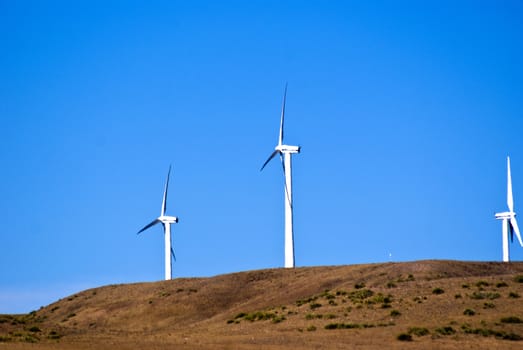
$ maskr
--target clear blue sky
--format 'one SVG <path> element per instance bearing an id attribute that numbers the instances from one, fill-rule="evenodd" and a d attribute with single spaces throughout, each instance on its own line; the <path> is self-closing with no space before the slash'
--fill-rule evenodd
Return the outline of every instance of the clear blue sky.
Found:
<path id="1" fill-rule="evenodd" d="M 162 280 L 163 276 L 163 235 L 160 225 L 137 237 L 136 232 L 159 215 L 165 178 L 170 163 L 173 167 L 167 214 L 179 216 L 181 222 L 173 227 L 173 243 L 179 260 L 172 266 L 176 278 L 208 275 L 283 266 L 283 175 L 276 161 L 260 173 L 259 168 L 277 143 L 281 100 L 285 82 L 289 82 L 285 136 L 288 143 L 302 146 L 302 153 L 293 157 L 296 266 L 334 265 L 426 259 L 501 260 L 501 222 L 494 220 L 494 212 L 506 210 L 506 156 L 511 155 L 516 212 L 523 209 L 523 3 L 519 1 L 435 1 L 118 1 L 56 2 L 0 1 L 0 164 L 0 313 L 27 312 L 77 291 L 107 284 Z M 523 260 L 523 247 L 511 244 L 513 260 Z"/>

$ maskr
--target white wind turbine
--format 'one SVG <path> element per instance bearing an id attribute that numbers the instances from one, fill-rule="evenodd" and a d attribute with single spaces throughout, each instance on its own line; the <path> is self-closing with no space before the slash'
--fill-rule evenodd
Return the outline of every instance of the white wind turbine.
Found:
<path id="1" fill-rule="evenodd" d="M 496 213 L 495 218 L 502 221 L 502 236 L 503 258 L 503 262 L 509 262 L 509 232 L 512 243 L 513 242 L 514 232 L 515 232 L 521 246 L 523 247 L 523 243 L 517 223 L 515 216 L 514 207 L 512 188 L 511 174 L 510 169 L 510 159 L 511 158 L 507 157 L 507 203 L 509 211 L 507 212 Z"/>
<path id="2" fill-rule="evenodd" d="M 284 132 L 284 120 L 287 86 L 286 84 L 285 88 L 282 106 L 280 127 L 278 143 L 273 152 L 265 162 L 261 168 L 260 171 L 279 153 L 282 164 L 285 177 L 285 264 L 285 268 L 292 268 L 295 266 L 293 233 L 293 215 L 292 192 L 291 154 L 298 153 L 300 152 L 300 146 L 292 146 L 283 144 Z"/>
<path id="3" fill-rule="evenodd" d="M 144 227 L 138 232 L 138 234 L 159 223 L 162 223 L 164 227 L 165 251 L 165 280 L 169 280 L 172 279 L 172 264 L 171 255 L 176 261 L 174 251 L 171 245 L 171 232 L 170 228 L 171 224 L 178 222 L 178 218 L 173 216 L 169 216 L 165 215 L 166 208 L 167 204 L 167 194 L 168 190 L 169 178 L 171 170 L 171 166 L 170 165 L 167 177 L 163 197 L 163 199 L 160 216 Z"/>

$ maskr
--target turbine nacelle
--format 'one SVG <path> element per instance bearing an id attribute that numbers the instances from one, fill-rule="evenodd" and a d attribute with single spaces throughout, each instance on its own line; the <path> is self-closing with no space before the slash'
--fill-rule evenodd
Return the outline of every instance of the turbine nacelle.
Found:
<path id="1" fill-rule="evenodd" d="M 178 223 L 178 218 L 173 216 L 167 216 L 163 215 L 165 216 L 161 216 L 156 220 L 163 222 L 161 223 L 167 224 Z"/>
<path id="2" fill-rule="evenodd" d="M 509 219 L 516 216 L 516 213 L 514 212 L 502 212 L 500 213 L 495 213 L 495 218 L 499 220 L 504 219 Z"/>
<path id="3" fill-rule="evenodd" d="M 290 153 L 294 154 L 295 153 L 299 153 L 301 148 L 300 146 L 282 145 L 278 145 L 275 147 L 275 151 L 277 151 L 281 153 Z"/>

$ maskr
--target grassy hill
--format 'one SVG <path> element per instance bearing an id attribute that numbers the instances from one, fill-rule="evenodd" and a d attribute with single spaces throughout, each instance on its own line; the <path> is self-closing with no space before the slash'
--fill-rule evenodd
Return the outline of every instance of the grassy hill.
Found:
<path id="1" fill-rule="evenodd" d="M 345 349 L 350 346 L 360 349 L 413 349 L 426 348 L 449 349 L 521 349 L 523 345 L 523 263 L 507 263 L 443 261 L 420 261 L 414 262 L 249 271 L 207 278 L 186 278 L 158 282 L 106 286 L 77 293 L 26 315 L 0 315 L 0 349 L 164 349 L 168 347 L 184 349 Z"/>

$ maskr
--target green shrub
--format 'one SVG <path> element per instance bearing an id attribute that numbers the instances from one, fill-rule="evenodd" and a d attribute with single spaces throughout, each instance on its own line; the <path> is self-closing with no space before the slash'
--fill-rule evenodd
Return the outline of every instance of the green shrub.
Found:
<path id="1" fill-rule="evenodd" d="M 523 340 L 523 336 L 522 338 L 520 335 L 513 333 L 504 333 L 501 338 L 504 340 L 516 341 L 520 341 Z"/>
<path id="2" fill-rule="evenodd" d="M 485 302 L 483 306 L 484 309 L 490 309 L 495 308 L 495 305 L 494 304 L 489 302 Z"/>
<path id="3" fill-rule="evenodd" d="M 408 334 L 412 334 L 418 336 L 424 336 L 429 334 L 430 333 L 428 329 L 427 328 L 417 327 L 412 327 L 408 329 Z"/>
<path id="4" fill-rule="evenodd" d="M 317 328 L 313 325 L 312 325 L 308 327 L 307 326 L 307 331 L 316 331 Z"/>
<path id="5" fill-rule="evenodd" d="M 242 312 L 236 315 L 233 321 L 237 323 L 239 323 L 241 319 L 252 322 L 257 321 L 272 320 L 273 323 L 278 323 L 286 319 L 283 315 L 280 316 L 275 313 L 270 312 L 256 311 L 258 312 L 246 313 Z M 231 322 L 227 321 L 229 322 L 227 323 L 233 323 Z"/>
<path id="6" fill-rule="evenodd" d="M 499 298 L 500 296 L 500 294 L 495 292 L 483 292 L 479 291 L 478 293 L 477 291 L 470 295 L 471 300 L 472 299 L 477 299 L 475 300 L 486 299 L 493 300 Z"/>
<path id="7" fill-rule="evenodd" d="M 361 283 L 356 283 L 354 286 L 355 289 L 361 289 L 365 287 L 365 283 L 363 282 L 359 282 Z"/>
<path id="8" fill-rule="evenodd" d="M 462 284 L 462 288 L 467 289 L 469 289 L 471 287 L 467 284 Z"/>
<path id="9" fill-rule="evenodd" d="M 523 283 L 523 275 L 517 275 L 514 279 L 515 282 L 519 283 Z"/>
<path id="10" fill-rule="evenodd" d="M 465 309 L 463 313 L 464 315 L 471 316 L 475 315 L 475 311 L 472 309 Z"/>
<path id="11" fill-rule="evenodd" d="M 353 291 L 349 293 L 349 297 L 353 303 L 354 302 L 357 303 L 357 302 L 361 302 L 366 299 L 374 295 L 374 292 L 368 289 L 358 289 L 360 290 Z"/>
<path id="12" fill-rule="evenodd" d="M 328 330 L 337 329 L 338 329 L 338 323 L 332 323 L 325 325 L 325 327 L 324 328 Z"/>
<path id="13" fill-rule="evenodd" d="M 40 327 L 34 326 L 28 329 L 30 330 L 28 331 L 33 332 L 41 332 L 41 329 L 39 328 Z"/>
<path id="14" fill-rule="evenodd" d="M 36 343 L 39 339 L 34 336 L 30 334 L 27 334 L 23 336 L 22 340 L 25 342 L 32 343 Z"/>
<path id="15" fill-rule="evenodd" d="M 493 335 L 495 335 L 496 332 L 485 328 L 472 328 L 468 325 L 464 325 L 461 327 L 464 333 L 469 334 L 475 334 L 480 335 L 486 337 Z"/>
<path id="16" fill-rule="evenodd" d="M 511 316 L 507 317 L 501 318 L 501 322 L 504 323 L 523 323 L 523 319 L 519 319 L 521 318 L 514 316 Z"/>
<path id="17" fill-rule="evenodd" d="M 313 310 L 318 308 L 322 306 L 322 304 L 318 303 L 314 303 L 310 304 L 310 309 Z"/>
<path id="18" fill-rule="evenodd" d="M 464 325 L 463 324 L 462 329 L 466 334 L 476 334 L 485 337 L 493 336 L 499 339 L 514 341 L 518 341 L 523 340 L 523 338 L 517 334 L 513 333 L 506 333 L 502 331 L 500 331 L 484 328 L 477 328 L 473 329 L 468 325 Z"/>
<path id="19" fill-rule="evenodd" d="M 392 302 L 392 297 L 393 296 L 389 295 L 386 296 L 381 293 L 379 293 L 365 300 L 366 305 L 367 304 L 380 304 L 378 303 L 388 304 Z M 386 308 L 391 306 L 387 306 L 383 308 Z"/>
<path id="20" fill-rule="evenodd" d="M 0 335 L 0 343 L 4 342 L 8 342 L 12 340 L 11 339 L 9 336 L 4 336 Z"/>
<path id="21" fill-rule="evenodd" d="M 250 313 L 244 316 L 244 319 L 251 322 L 261 320 L 266 320 L 270 318 L 271 317 L 267 314 L 262 312 L 253 312 L 255 313 Z"/>
<path id="22" fill-rule="evenodd" d="M 508 298 L 520 298 L 520 295 L 516 292 L 510 292 L 508 296 L 510 297 Z"/>
<path id="23" fill-rule="evenodd" d="M 508 287 L 508 284 L 505 282 L 498 282 L 496 285 L 497 288 L 506 287 Z"/>
<path id="24" fill-rule="evenodd" d="M 390 315 L 392 317 L 400 316 L 401 314 L 402 313 L 397 310 L 391 310 Z"/>
<path id="25" fill-rule="evenodd" d="M 459 299 L 462 298 L 462 295 L 458 293 L 459 294 L 455 294 L 454 298 L 455 296 L 455 299 Z"/>
<path id="26" fill-rule="evenodd" d="M 371 328 L 375 327 L 374 325 L 370 324 L 364 324 L 344 323 L 328 323 L 324 328 L 329 330 L 338 329 L 352 329 L 367 328 Z"/>
<path id="27" fill-rule="evenodd" d="M 450 326 L 446 326 L 444 327 L 437 328 L 436 327 L 435 332 L 442 335 L 452 335 L 456 333 L 456 331 Z"/>
<path id="28" fill-rule="evenodd" d="M 61 337 L 62 336 L 55 331 L 51 331 L 48 336 L 49 339 L 60 339 Z"/>
<path id="29" fill-rule="evenodd" d="M 437 295 L 445 293 L 443 292 L 445 291 L 441 288 L 435 288 L 434 290 L 433 288 L 432 294 L 436 294 Z"/>
<path id="30" fill-rule="evenodd" d="M 461 327 L 462 331 L 466 333 L 470 333 L 471 329 L 470 324 L 466 323 L 467 324 L 463 324 Z"/>
<path id="31" fill-rule="evenodd" d="M 321 314 L 312 314 L 310 313 L 305 316 L 305 318 L 308 320 L 316 319 L 320 319 L 324 316 Z"/>
<path id="32" fill-rule="evenodd" d="M 272 323 L 279 323 L 285 320 L 286 320 L 285 316 L 281 315 L 282 316 L 276 316 L 272 317 Z"/>
<path id="33" fill-rule="evenodd" d="M 481 280 L 479 281 L 475 284 L 477 288 L 478 287 L 484 287 L 489 286 L 489 283 L 485 281 Z"/>
<path id="34" fill-rule="evenodd" d="M 301 299 L 296 301 L 296 305 L 299 306 L 304 305 L 302 304 L 310 303 L 318 299 L 317 298 L 315 295 L 314 297 L 310 297 L 306 299 Z"/>
<path id="35" fill-rule="evenodd" d="M 402 341 L 412 341 L 412 336 L 410 334 L 406 333 L 402 333 L 397 336 L 397 340 Z"/>
<path id="36" fill-rule="evenodd" d="M 326 290 L 317 296 L 320 298 L 322 297 L 328 299 L 334 299 L 335 297 L 334 295 L 330 293 L 330 290 L 326 289 Z"/>
<path id="37" fill-rule="evenodd" d="M 387 288 L 395 288 L 398 286 L 393 282 L 391 281 L 387 283 Z"/>

